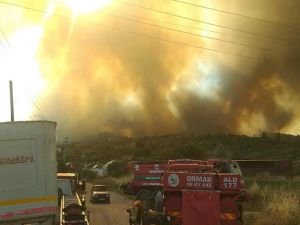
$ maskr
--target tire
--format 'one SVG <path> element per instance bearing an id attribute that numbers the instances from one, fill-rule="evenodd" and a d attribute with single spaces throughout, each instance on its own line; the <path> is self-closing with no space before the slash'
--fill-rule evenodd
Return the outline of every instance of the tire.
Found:
<path id="1" fill-rule="evenodd" d="M 146 190 L 141 190 L 137 193 L 136 198 L 137 200 L 141 200 L 143 203 L 144 209 L 147 210 L 151 208 L 151 196 L 152 196 L 150 191 Z"/>
<path id="2" fill-rule="evenodd" d="M 162 225 L 162 220 L 161 216 L 157 215 L 156 215 L 149 213 L 146 212 L 144 215 L 143 219 L 143 223 L 141 224 L 146 225 Z"/>

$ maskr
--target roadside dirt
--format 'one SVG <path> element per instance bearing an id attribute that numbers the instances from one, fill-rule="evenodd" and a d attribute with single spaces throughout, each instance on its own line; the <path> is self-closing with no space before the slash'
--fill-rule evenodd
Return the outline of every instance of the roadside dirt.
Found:
<path id="1" fill-rule="evenodd" d="M 129 224 L 128 219 L 128 214 L 125 210 L 130 207 L 132 203 L 132 201 L 124 197 L 119 194 L 112 192 L 111 193 L 111 202 L 110 204 L 100 203 L 94 204 L 90 203 L 89 198 L 89 193 L 87 193 L 86 198 L 86 204 L 87 210 L 89 213 L 89 219 L 90 225 L 127 225 Z"/>

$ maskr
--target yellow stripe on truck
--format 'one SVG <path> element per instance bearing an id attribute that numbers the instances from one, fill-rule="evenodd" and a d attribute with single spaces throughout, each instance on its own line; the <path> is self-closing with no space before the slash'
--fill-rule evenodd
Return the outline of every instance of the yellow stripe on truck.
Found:
<path id="1" fill-rule="evenodd" d="M 57 196 L 55 195 L 49 195 L 51 196 L 46 196 L 30 198 L 17 199 L 9 200 L 1 200 L 0 203 L 0 207 L 7 206 L 11 206 L 21 204 L 25 204 L 36 203 L 53 201 L 57 202 Z"/>

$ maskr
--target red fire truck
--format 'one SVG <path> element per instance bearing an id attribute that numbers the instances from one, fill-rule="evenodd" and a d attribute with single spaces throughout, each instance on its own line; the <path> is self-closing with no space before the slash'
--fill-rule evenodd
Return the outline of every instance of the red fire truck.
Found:
<path id="1" fill-rule="evenodd" d="M 229 174 L 239 174 L 239 188 L 238 192 L 240 192 L 238 201 L 243 201 L 247 198 L 244 182 L 241 171 L 237 162 L 229 160 L 212 159 L 204 160 L 176 159 L 178 160 L 160 161 L 145 162 L 143 161 L 133 161 L 129 163 L 129 169 L 133 175 L 133 179 L 127 183 L 120 186 L 124 193 L 129 194 L 136 195 L 136 199 L 142 200 L 146 209 L 153 208 L 154 204 L 155 196 L 158 190 L 163 188 L 164 181 L 161 178 L 164 173 L 172 167 L 171 165 L 177 165 L 177 167 L 187 167 L 194 164 L 203 168 L 210 168 L 213 172 L 218 171 Z M 239 203 L 240 212 L 242 211 Z"/>
<path id="2" fill-rule="evenodd" d="M 236 163 L 231 161 L 213 160 L 204 161 L 198 160 L 185 161 L 171 160 L 168 165 L 162 177 L 164 196 L 164 218 L 172 225 L 242 225 L 242 210 L 240 206 L 239 201 L 246 199 L 245 195 L 243 182 Z"/>
<path id="3" fill-rule="evenodd" d="M 133 176 L 133 179 L 126 183 L 121 185 L 120 187 L 125 194 L 131 194 L 136 196 L 136 198 L 143 201 L 146 208 L 152 208 L 152 201 L 158 189 L 162 189 L 161 176 L 165 171 L 167 167 L 168 163 L 167 161 L 151 161 L 147 162 L 141 161 L 130 161 L 128 167 Z"/>

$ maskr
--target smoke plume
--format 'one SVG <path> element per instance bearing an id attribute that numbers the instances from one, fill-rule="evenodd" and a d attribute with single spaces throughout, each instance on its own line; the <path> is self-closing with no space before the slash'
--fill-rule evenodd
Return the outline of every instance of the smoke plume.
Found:
<path id="1" fill-rule="evenodd" d="M 295 25 L 293 28 L 281 25 L 230 15 L 170 1 L 159 4 L 152 1 L 136 1 L 137 4 L 178 15 L 264 35 L 260 36 L 202 24 L 189 20 L 114 2 L 108 8 L 88 16 L 79 16 L 73 21 L 71 13 L 64 18 L 53 15 L 45 24 L 45 30 L 39 53 L 43 73 L 48 83 L 48 88 L 44 95 L 48 108 L 57 121 L 62 133 L 76 137 L 81 137 L 106 133 L 131 136 L 152 135 L 186 132 L 215 133 L 222 132 L 245 134 L 253 134 L 264 131 L 297 133 L 297 122 L 299 117 L 300 51 L 297 35 L 300 29 L 296 23 L 300 4 L 295 1 L 285 5 L 284 1 L 278 0 L 271 4 L 258 0 L 257 4 L 244 5 L 238 1 L 230 1 L 225 5 L 206 2 L 208 6 L 255 17 Z M 165 29 L 114 17 L 110 14 L 122 16 L 130 14 L 140 18 L 149 18 L 152 22 L 142 19 L 138 20 L 192 33 L 202 34 L 201 29 L 218 31 L 223 34 L 210 33 L 206 36 L 243 44 L 238 45 Z M 199 46 L 231 53 L 235 55 L 205 50 L 194 46 Z M 174 26 L 169 23 L 177 23 L 183 26 Z M 188 27 L 198 27 L 199 30 L 192 29 Z M 255 46 L 259 48 L 248 47 L 243 45 Z M 270 49 L 265 51 L 257 48 Z M 242 56 L 255 57 L 250 59 Z M 164 23 L 152 21 L 164 21 Z"/>

